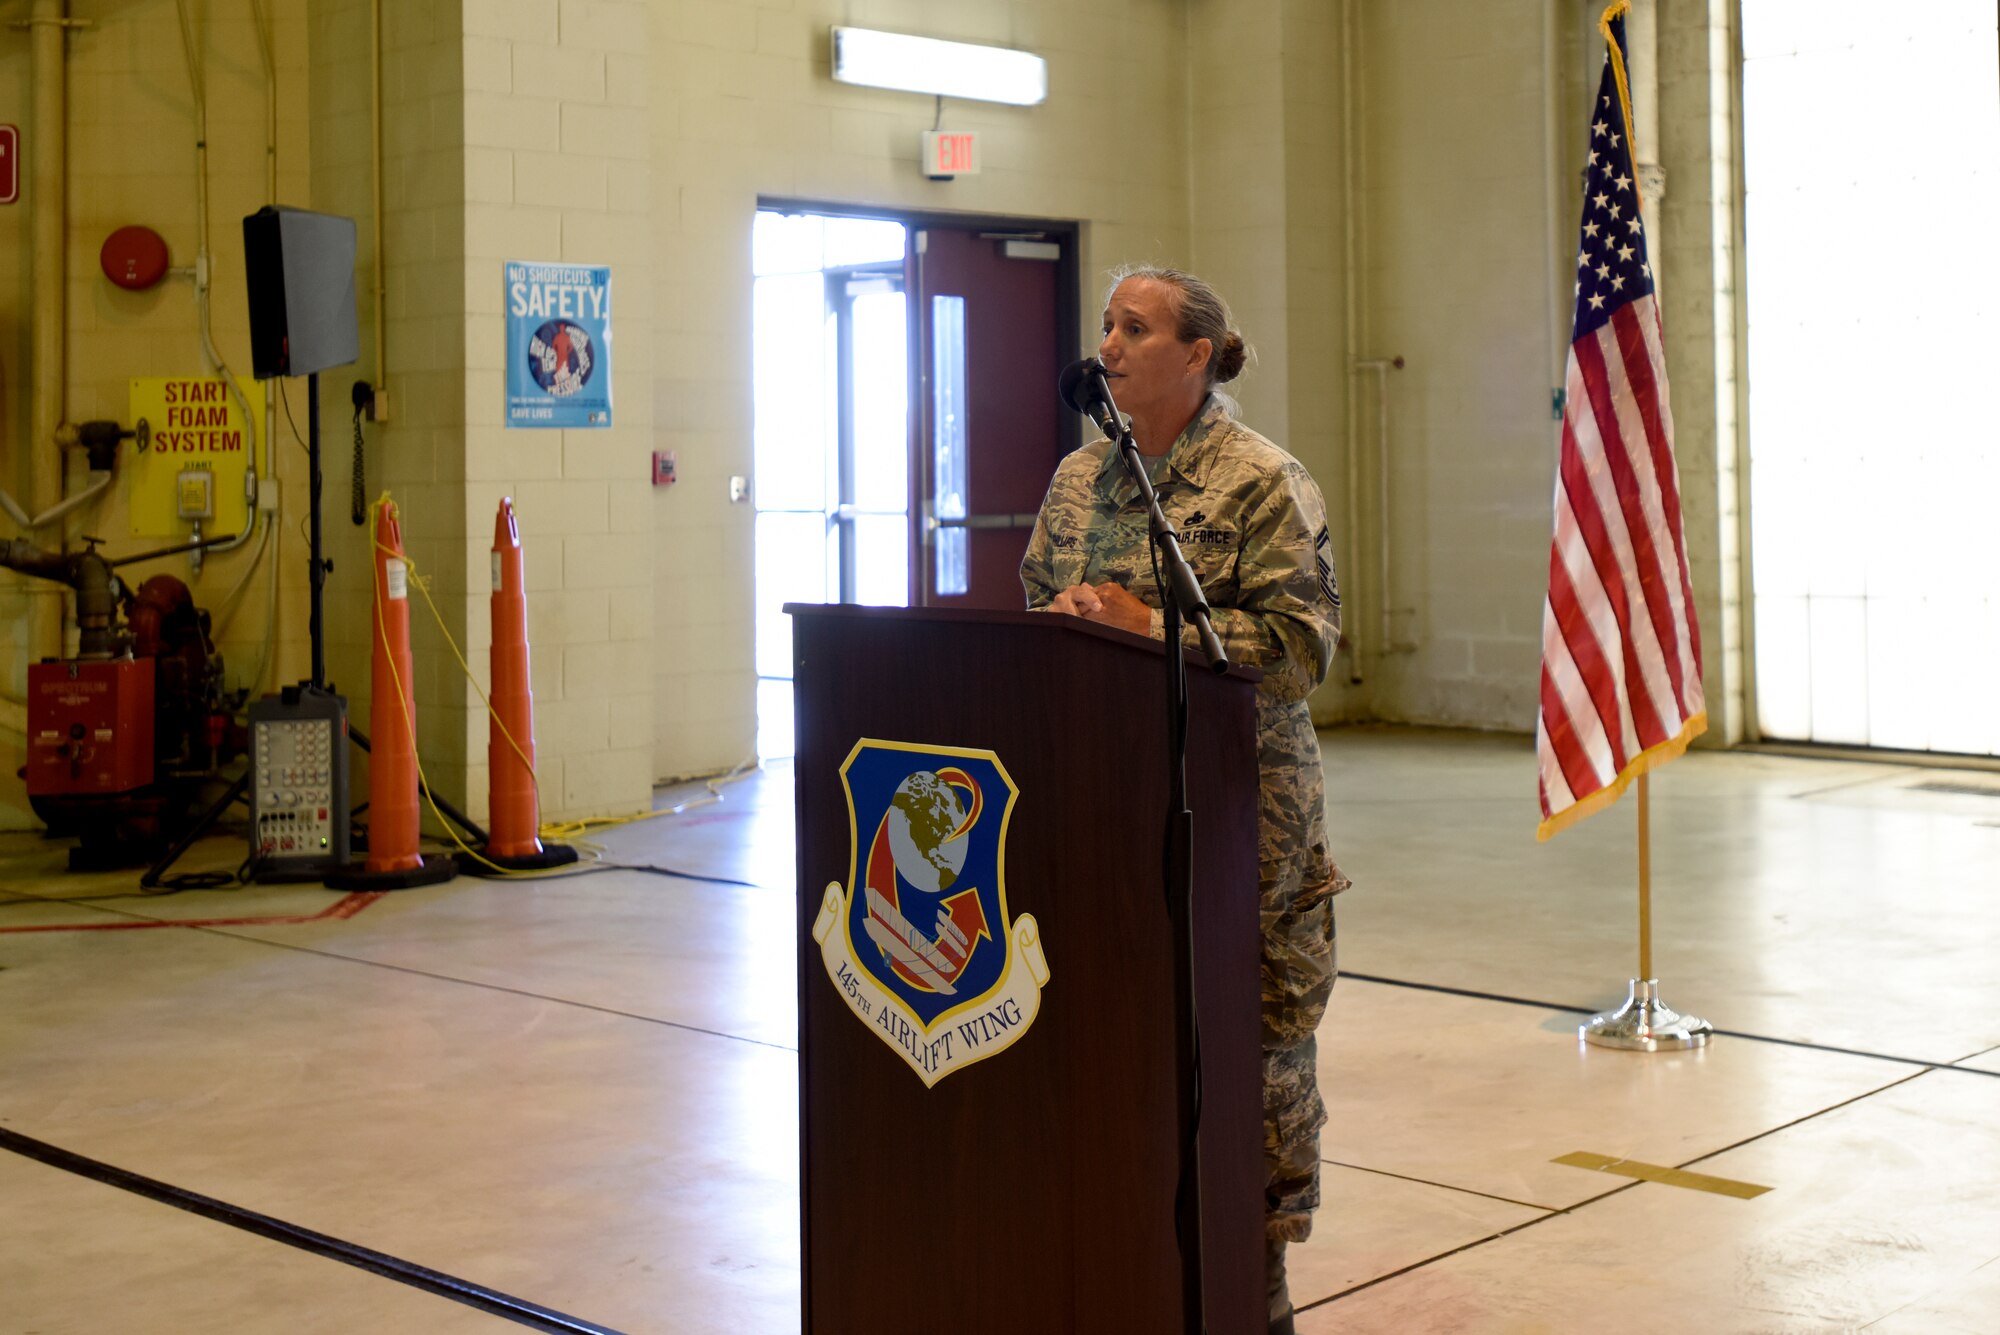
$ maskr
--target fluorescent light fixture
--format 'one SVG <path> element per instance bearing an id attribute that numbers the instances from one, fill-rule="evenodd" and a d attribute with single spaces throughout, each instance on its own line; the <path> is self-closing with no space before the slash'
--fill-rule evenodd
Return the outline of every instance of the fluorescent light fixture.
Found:
<path id="1" fill-rule="evenodd" d="M 1046 60 L 1018 50 L 835 25 L 832 29 L 832 77 L 839 82 L 954 98 L 1029 105 L 1042 103 L 1047 95 Z"/>

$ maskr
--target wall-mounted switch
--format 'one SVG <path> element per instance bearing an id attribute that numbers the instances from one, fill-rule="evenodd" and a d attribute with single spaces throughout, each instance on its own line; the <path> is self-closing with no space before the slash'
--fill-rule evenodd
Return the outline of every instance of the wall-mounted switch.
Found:
<path id="1" fill-rule="evenodd" d="M 177 474 L 176 485 L 177 515 L 183 520 L 200 521 L 212 520 L 215 516 L 214 474 L 205 469 L 186 469 Z"/>

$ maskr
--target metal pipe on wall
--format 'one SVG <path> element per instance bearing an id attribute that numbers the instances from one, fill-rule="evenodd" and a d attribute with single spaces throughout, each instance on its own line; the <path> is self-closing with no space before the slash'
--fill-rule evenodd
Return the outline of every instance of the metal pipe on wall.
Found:
<path id="1" fill-rule="evenodd" d="M 277 161 L 277 114 L 274 31 L 266 0 L 250 0 L 257 34 L 259 53 L 265 76 L 265 170 L 266 178 L 265 199 L 267 203 L 276 203 Z"/>
<path id="2" fill-rule="evenodd" d="M 29 20 L 34 89 L 31 243 L 34 271 L 31 330 L 33 364 L 28 452 L 31 465 L 27 510 L 41 514 L 61 502 L 62 458 L 56 436 L 66 417 L 66 31 L 69 24 L 65 0 L 34 0 Z M 27 590 L 30 601 L 29 660 L 59 655 L 63 645 L 64 593 L 59 587 L 37 580 Z"/>
<path id="3" fill-rule="evenodd" d="M 29 515 L 5 490 L 0 490 L 0 512 L 6 513 L 26 534 L 31 535 L 33 530 L 56 522 L 95 499 L 108 488 L 113 478 L 111 470 L 93 470 L 91 474 L 92 481 L 86 489 L 59 502 L 38 515 Z"/>
<path id="4" fill-rule="evenodd" d="M 1734 441 L 1737 556 L 1736 605 L 1741 649 L 1740 690 L 1732 700 L 1741 720 L 1738 732 L 1744 742 L 1757 743 L 1763 741 L 1758 700 L 1754 572 L 1752 538 L 1752 479 L 1749 428 L 1749 396 L 1746 227 L 1745 202 L 1747 190 L 1743 106 L 1742 0 L 1723 0 L 1726 8 L 1731 168 L 1730 192 L 1732 280 L 1735 299 L 1732 304 L 1735 423 Z"/>
<path id="5" fill-rule="evenodd" d="M 1378 655 L 1409 652 L 1417 646 L 1412 642 L 1397 642 L 1393 634 L 1391 525 L 1391 474 L 1387 375 L 1389 371 L 1403 369 L 1406 360 L 1399 355 L 1388 359 L 1356 359 L 1353 364 L 1355 370 L 1374 372 L 1376 380 L 1377 445 L 1375 463 L 1378 491 L 1377 552 Z"/>
<path id="6" fill-rule="evenodd" d="M 1558 258 L 1569 253 L 1564 233 L 1563 203 L 1567 196 L 1562 186 L 1560 115 L 1561 67 L 1558 42 L 1558 9 L 1568 9 L 1563 0 L 1544 0 L 1542 37 L 1545 240 L 1544 249 L 1546 266 L 1545 293 L 1551 357 L 1550 375 L 1552 416 L 1559 420 L 1566 365 L 1569 332 L 1565 296 L 1560 289 L 1561 280 L 1575 272 Z"/>
<path id="7" fill-rule="evenodd" d="M 370 0 L 371 134 L 372 225 L 373 229 L 373 312 L 375 359 L 371 421 L 386 421 L 389 415 L 386 381 L 386 292 L 383 245 L 383 160 L 382 137 L 383 108 L 382 87 L 382 0 Z"/>
<path id="8" fill-rule="evenodd" d="M 1342 161 L 1344 352 L 1351 360 L 1360 341 L 1360 295 L 1359 230 L 1361 213 L 1356 193 L 1357 176 L 1355 122 L 1358 102 L 1354 87 L 1355 0 L 1341 0 L 1341 83 Z M 1359 581 L 1361 467 L 1358 437 L 1358 406 L 1351 377 L 1345 387 L 1346 523 L 1347 564 L 1343 573 L 1352 590 Z M 1343 621 L 1343 639 L 1349 655 L 1349 683 L 1358 686 L 1364 681 L 1362 637 L 1355 631 L 1359 620 L 1350 602 L 1349 614 Z"/>
<path id="9" fill-rule="evenodd" d="M 1642 216 L 1658 302 L 1664 310 L 1663 273 L 1666 246 L 1660 229 L 1661 202 L 1667 185 L 1665 171 L 1659 160 L 1658 33 L 1656 0 L 1634 0 L 1627 19 L 1628 72 L 1635 155 Z"/>
<path id="10" fill-rule="evenodd" d="M 275 65 L 275 28 L 266 0 L 251 0 L 265 73 L 266 109 L 266 173 L 265 204 L 277 205 L 277 85 Z M 276 402 L 267 388 L 264 398 L 264 430 L 266 474 L 271 485 L 277 486 L 276 435 Z M 268 528 L 276 522 L 275 514 L 268 514 L 260 521 L 254 512 L 250 517 L 252 522 L 261 522 Z M 258 511 L 254 496 L 250 499 L 252 512 Z"/>

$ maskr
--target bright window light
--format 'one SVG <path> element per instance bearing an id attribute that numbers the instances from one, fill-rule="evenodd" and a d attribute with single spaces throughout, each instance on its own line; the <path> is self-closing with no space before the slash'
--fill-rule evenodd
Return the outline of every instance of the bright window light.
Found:
<path id="1" fill-rule="evenodd" d="M 1024 51 L 835 25 L 832 30 L 832 77 L 840 82 L 955 98 L 1030 105 L 1044 102 L 1047 92 L 1046 61 Z"/>
<path id="2" fill-rule="evenodd" d="M 1992 538 L 1995 497 L 2000 494 L 2000 435 L 1984 385 L 2000 360 L 2000 269 L 1948 258 L 1957 224 L 1984 227 L 2000 210 L 2000 78 L 1994 0 L 1932 0 L 1902 7 L 1849 0 L 1760 0 L 1742 5 L 1754 649 L 1760 728 L 1767 737 L 1966 754 L 2000 754 L 2000 698 L 1991 685 L 2000 645 L 2000 546 Z M 1939 269 L 1926 278 L 1920 264 L 1938 247 Z"/>

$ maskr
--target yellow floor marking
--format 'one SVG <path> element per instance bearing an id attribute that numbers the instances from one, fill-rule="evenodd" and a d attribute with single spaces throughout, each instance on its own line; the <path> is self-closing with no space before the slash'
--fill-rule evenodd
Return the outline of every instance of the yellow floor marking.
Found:
<path id="1" fill-rule="evenodd" d="M 1584 1169 L 1611 1173 L 1662 1184 L 1746 1199 L 1757 1197 L 1773 1189 L 1765 1186 L 1586 1152 L 1576 1152 L 1556 1158 L 1551 1162 Z"/>

